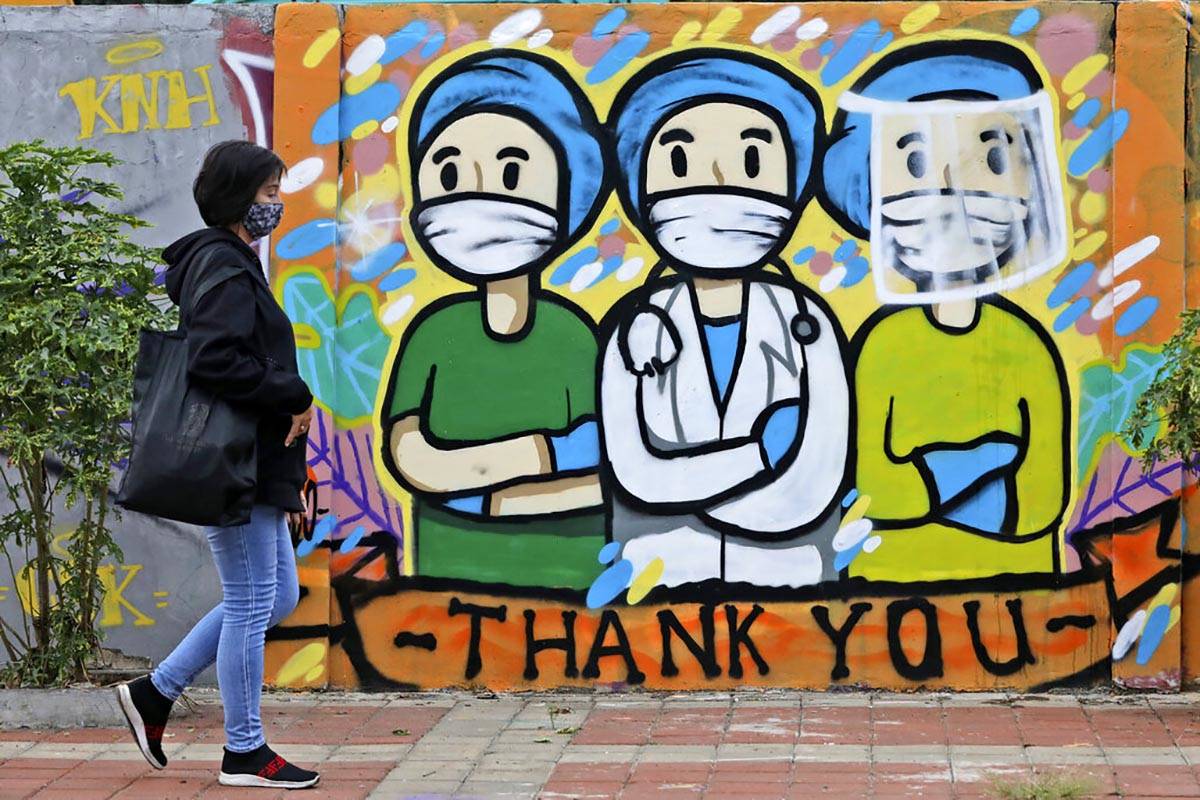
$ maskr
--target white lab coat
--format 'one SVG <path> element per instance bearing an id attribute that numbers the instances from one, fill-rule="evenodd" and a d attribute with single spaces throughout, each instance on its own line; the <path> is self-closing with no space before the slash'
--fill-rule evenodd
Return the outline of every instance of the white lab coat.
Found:
<path id="1" fill-rule="evenodd" d="M 806 302 L 807 312 L 816 318 L 820 334 L 814 343 L 803 347 L 792 334 L 792 321 L 798 314 L 797 291 L 813 297 L 807 288 L 762 281 L 747 281 L 742 330 L 742 353 L 728 387 L 728 401 L 723 415 L 711 386 L 691 282 L 683 280 L 652 292 L 647 301 L 665 313 L 679 336 L 678 354 L 665 325 L 653 344 L 661 361 L 671 361 L 662 374 L 648 377 L 631 373 L 621 352 L 622 327 L 616 327 L 606 344 L 600 375 L 600 396 L 606 455 L 617 483 L 637 510 L 650 517 L 658 512 L 675 527 L 677 546 L 662 541 L 655 549 L 697 548 L 696 530 L 677 530 L 678 514 L 689 513 L 725 532 L 775 541 L 791 538 L 824 521 L 843 481 L 847 454 L 851 401 L 836 324 L 813 299 Z M 799 451 L 789 466 L 768 482 L 759 444 L 752 436 L 756 421 L 773 403 L 800 398 L 802 386 L 807 387 L 807 415 L 803 418 Z M 639 521 L 639 536 L 648 535 L 649 518 Z M 757 478 L 745 491 L 728 493 Z M 821 574 L 819 562 L 805 569 Z M 670 570 L 669 552 L 662 555 Z M 614 527 L 614 538 L 625 539 Z"/>

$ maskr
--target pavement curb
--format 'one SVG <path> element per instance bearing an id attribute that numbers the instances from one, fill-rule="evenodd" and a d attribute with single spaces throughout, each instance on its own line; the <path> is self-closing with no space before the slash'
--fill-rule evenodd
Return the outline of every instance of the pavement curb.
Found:
<path id="1" fill-rule="evenodd" d="M 29 728 L 33 729 L 107 727 L 124 727 L 126 722 L 118 704 L 112 687 L 80 687 L 72 688 L 38 689 L 30 688 L 0 689 L 0 729 Z M 172 718 L 184 718 L 192 713 L 184 703 L 177 703 L 172 712 Z"/>

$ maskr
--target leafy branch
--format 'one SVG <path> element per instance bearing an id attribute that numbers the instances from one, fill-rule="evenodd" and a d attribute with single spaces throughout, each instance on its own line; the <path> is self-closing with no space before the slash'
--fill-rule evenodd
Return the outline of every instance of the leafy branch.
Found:
<path id="1" fill-rule="evenodd" d="M 1195 456 L 1200 450 L 1200 418 L 1196 415 L 1200 407 L 1200 346 L 1197 342 L 1197 335 L 1200 331 L 1200 308 L 1181 313 L 1179 328 L 1163 347 L 1163 366 L 1140 398 L 1123 427 L 1122 434 L 1136 450 L 1143 450 L 1142 471 L 1151 471 L 1155 464 L 1179 459 L 1188 471 L 1196 472 L 1198 467 Z"/>

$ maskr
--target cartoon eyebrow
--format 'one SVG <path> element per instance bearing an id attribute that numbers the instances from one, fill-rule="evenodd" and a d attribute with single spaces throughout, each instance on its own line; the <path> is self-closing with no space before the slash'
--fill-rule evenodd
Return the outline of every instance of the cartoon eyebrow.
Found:
<path id="1" fill-rule="evenodd" d="M 925 142 L 926 140 L 924 135 L 919 132 L 913 132 L 900 137 L 897 141 L 897 146 L 900 150 L 904 148 L 909 144 L 915 142 Z"/>
<path id="2" fill-rule="evenodd" d="M 1013 137 L 1006 131 L 1000 128 L 996 128 L 982 131 L 979 138 L 981 142 L 987 142 L 996 139 L 1005 138 L 1009 144 L 1013 144 Z"/>
<path id="3" fill-rule="evenodd" d="M 686 143 L 690 143 L 694 142 L 694 137 L 688 131 L 678 128 L 663 133 L 659 140 L 660 145 L 665 145 L 675 141 Z"/>
<path id="4" fill-rule="evenodd" d="M 509 146 L 502 149 L 498 152 L 496 158 L 500 160 L 507 158 L 515 158 L 527 161 L 529 160 L 529 154 L 522 148 Z"/>
<path id="5" fill-rule="evenodd" d="M 745 140 L 753 138 L 761 140 L 767 143 L 771 142 L 773 138 L 769 130 L 762 128 L 748 128 L 741 132 L 741 139 Z"/>
<path id="6" fill-rule="evenodd" d="M 446 159 L 455 156 L 461 155 L 461 151 L 457 147 L 448 146 L 440 149 L 432 156 L 432 163 L 437 164 Z"/>

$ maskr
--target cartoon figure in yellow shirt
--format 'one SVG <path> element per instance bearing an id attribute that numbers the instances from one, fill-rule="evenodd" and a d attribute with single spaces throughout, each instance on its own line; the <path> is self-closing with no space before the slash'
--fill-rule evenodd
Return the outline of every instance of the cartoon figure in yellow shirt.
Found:
<path id="1" fill-rule="evenodd" d="M 903 48 L 880 60 L 841 98 L 823 174 L 829 210 L 851 233 L 869 237 L 876 292 L 886 306 L 868 320 L 855 336 L 857 415 L 857 489 L 871 498 L 867 513 L 883 543 L 851 561 L 850 574 L 881 580 L 915 581 L 1057 571 L 1058 533 L 1069 494 L 1069 395 L 1063 365 L 1050 338 L 1036 320 L 998 293 L 1025 283 L 1063 263 L 1068 231 L 1057 153 L 1052 102 L 1031 62 L 1018 48 L 993 41 L 935 42 Z"/>

